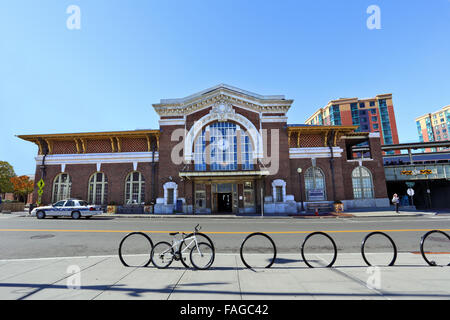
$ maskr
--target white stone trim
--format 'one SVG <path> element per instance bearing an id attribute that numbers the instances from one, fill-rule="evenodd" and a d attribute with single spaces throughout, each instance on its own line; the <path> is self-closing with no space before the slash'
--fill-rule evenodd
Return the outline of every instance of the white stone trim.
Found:
<path id="1" fill-rule="evenodd" d="M 284 122 L 287 122 L 288 118 L 284 116 L 272 116 L 268 117 L 266 116 L 261 118 L 261 122 L 266 123 Z"/>
<path id="2" fill-rule="evenodd" d="M 167 182 L 163 185 L 164 191 L 164 204 L 167 205 L 168 199 L 168 189 L 172 188 L 173 190 L 174 188 L 174 201 L 173 205 L 175 205 L 177 200 L 178 193 L 177 189 L 178 187 L 176 183 L 174 182 Z"/>
<path id="3" fill-rule="evenodd" d="M 370 132 L 369 134 L 369 138 L 380 138 L 380 132 Z"/>
<path id="4" fill-rule="evenodd" d="M 175 126 L 177 125 L 184 126 L 186 122 L 185 119 L 160 119 L 159 121 L 159 125 L 162 126 Z"/>
<path id="5" fill-rule="evenodd" d="M 289 151 L 289 158 L 292 159 L 316 158 L 329 158 L 331 157 L 330 150 L 328 147 L 312 147 L 308 148 L 290 148 Z M 343 149 L 339 147 L 333 147 L 333 157 L 336 158 L 340 158 L 342 155 Z"/>
<path id="6" fill-rule="evenodd" d="M 69 154 L 47 155 L 45 159 L 45 164 L 50 165 L 83 164 L 93 164 L 98 165 L 98 163 L 104 164 L 107 163 L 123 163 L 146 162 L 152 162 L 152 152 L 129 152 L 125 153 L 118 153 L 74 154 Z M 43 157 L 44 156 L 40 155 L 35 158 L 37 165 L 41 165 Z M 155 151 L 155 162 L 159 161 L 159 153 Z"/>
<path id="7" fill-rule="evenodd" d="M 280 179 L 277 179 L 272 182 L 272 194 L 273 202 L 276 202 L 276 187 L 282 187 L 282 202 L 286 202 L 286 183 L 284 180 Z"/>

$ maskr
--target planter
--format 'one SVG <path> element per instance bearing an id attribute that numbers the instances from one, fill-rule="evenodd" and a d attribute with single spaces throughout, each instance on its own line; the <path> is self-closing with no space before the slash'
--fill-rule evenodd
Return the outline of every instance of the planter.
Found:
<path id="1" fill-rule="evenodd" d="M 145 214 L 149 214 L 153 213 L 153 206 L 151 205 L 145 205 L 144 208 L 144 212 Z"/>
<path id="2" fill-rule="evenodd" d="M 0 212 L 21 212 L 25 210 L 25 204 L 23 203 L 16 203 L 2 202 L 4 203 L 0 204 Z"/>
<path id="3" fill-rule="evenodd" d="M 117 206 L 115 205 L 108 205 L 107 208 L 107 214 L 113 214 L 117 213 Z"/>
<path id="4" fill-rule="evenodd" d="M 336 213 L 340 213 L 344 211 L 344 204 L 342 203 L 335 203 L 334 206 L 334 212 Z"/>

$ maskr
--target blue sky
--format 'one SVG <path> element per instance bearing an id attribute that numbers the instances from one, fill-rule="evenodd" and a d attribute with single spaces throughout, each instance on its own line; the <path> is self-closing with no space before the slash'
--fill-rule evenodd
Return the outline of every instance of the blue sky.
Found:
<path id="1" fill-rule="evenodd" d="M 198 0 L 185 1 L 117 0 L 2 0 L 0 4 L 0 160 L 11 162 L 17 174 L 33 174 L 37 146 L 14 137 L 19 134 L 82 132 L 158 128 L 158 118 L 151 106 L 162 98 L 176 98 L 186 96 L 218 84 L 224 83 L 264 95 L 281 94 L 295 101 L 288 115 L 290 123 L 301 123 L 318 108 L 325 105 L 330 100 L 342 97 L 370 97 L 383 93 L 393 93 L 400 142 L 418 141 L 415 118 L 427 112 L 435 111 L 450 103 L 450 0 L 411 1 L 401 0 L 290 1 Z M 381 30 L 369 30 L 366 25 L 368 5 L 377 4 L 381 10 Z M 68 30 L 66 8 L 76 4 L 81 10 L 81 30 Z"/>

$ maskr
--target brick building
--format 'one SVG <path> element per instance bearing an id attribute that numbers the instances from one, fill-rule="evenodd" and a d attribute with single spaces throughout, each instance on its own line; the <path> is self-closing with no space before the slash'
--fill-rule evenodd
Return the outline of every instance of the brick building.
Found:
<path id="1" fill-rule="evenodd" d="M 325 107 L 318 110 L 306 120 L 305 124 L 322 125 L 353 125 L 357 126 L 356 132 L 370 132 L 379 133 L 382 145 L 398 144 L 399 141 L 393 104 L 392 94 L 382 94 L 372 98 L 367 98 L 363 99 L 355 98 L 343 98 L 330 101 Z M 395 152 L 389 152 L 386 154 L 391 154 Z"/>
<path id="2" fill-rule="evenodd" d="M 450 130 L 450 105 L 448 105 L 435 112 L 424 115 L 416 118 L 416 123 L 420 142 L 446 141 L 450 140 L 449 132 Z M 438 148 L 428 148 L 423 151 L 429 152 L 444 151 L 449 151 L 449 148 L 439 148 L 439 150 L 435 150 Z"/>
<path id="3" fill-rule="evenodd" d="M 357 126 L 315 125 L 293 125 L 287 123 L 287 113 L 293 101 L 280 96 L 263 96 L 226 85 L 219 85 L 184 98 L 163 100 L 153 106 L 160 118 L 158 130 L 144 130 L 109 132 L 63 134 L 23 135 L 18 137 L 35 143 L 39 148 L 36 164 L 36 183 L 42 178 L 46 184 L 41 200 L 45 205 L 67 197 L 81 198 L 96 204 L 136 204 L 155 203 L 155 213 L 172 213 L 179 210 L 188 213 L 231 213 L 248 214 L 261 212 L 279 214 L 298 213 L 301 203 L 324 202 L 342 201 L 346 208 L 388 206 L 379 133 L 355 132 Z M 370 157 L 353 160 L 352 146 L 366 142 L 370 147 Z M 37 199 L 36 189 L 33 197 Z"/>

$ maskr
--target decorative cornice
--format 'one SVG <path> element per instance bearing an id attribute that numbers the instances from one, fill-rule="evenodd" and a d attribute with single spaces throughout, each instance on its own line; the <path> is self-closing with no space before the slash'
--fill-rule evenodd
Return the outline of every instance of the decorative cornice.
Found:
<path id="1" fill-rule="evenodd" d="M 156 112 L 161 116 L 177 116 L 190 114 L 199 110 L 212 106 L 221 101 L 226 101 L 235 106 L 250 109 L 256 112 L 287 112 L 294 100 L 286 100 L 281 96 L 272 96 L 266 97 L 253 94 L 243 91 L 233 90 L 226 86 L 220 86 L 213 90 L 202 94 L 192 96 L 184 99 L 162 100 L 160 104 L 154 104 L 153 106 Z"/>

